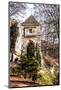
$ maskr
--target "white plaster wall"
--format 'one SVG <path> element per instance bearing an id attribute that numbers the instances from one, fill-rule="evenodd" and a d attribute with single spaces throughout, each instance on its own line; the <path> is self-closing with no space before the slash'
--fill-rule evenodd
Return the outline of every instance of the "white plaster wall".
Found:
<path id="1" fill-rule="evenodd" d="M 38 42 L 40 44 L 41 37 L 37 35 L 39 35 L 41 31 L 40 28 L 40 26 L 35 26 L 37 27 L 32 30 L 35 30 L 36 36 L 34 37 L 26 37 L 28 38 L 25 37 L 24 39 L 23 34 L 23 28 L 25 27 L 21 26 L 20 22 L 18 26 L 19 26 L 19 35 L 16 42 L 16 46 L 15 49 L 18 55 L 22 54 L 21 53 L 21 51 L 24 47 L 24 52 L 26 53 L 27 44 L 29 43 L 29 40 L 32 40 L 36 46 L 36 42 Z"/>

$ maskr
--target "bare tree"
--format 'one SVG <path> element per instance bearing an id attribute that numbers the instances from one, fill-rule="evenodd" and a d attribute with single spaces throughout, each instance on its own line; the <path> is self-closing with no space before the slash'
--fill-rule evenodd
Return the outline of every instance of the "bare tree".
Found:
<path id="1" fill-rule="evenodd" d="M 25 13 L 26 5 L 24 3 L 16 2 L 9 2 L 9 16 L 12 17 L 10 16 L 15 16 L 15 15 L 23 17 Z"/>
<path id="2" fill-rule="evenodd" d="M 19 29 L 17 25 L 18 25 L 18 22 L 16 20 L 15 22 L 13 21 L 11 22 L 10 31 L 10 51 L 12 55 L 11 60 L 12 62 L 13 58 L 13 54 L 15 53 L 15 44 L 17 39 L 18 33 L 19 35 L 18 29 Z"/>
<path id="3" fill-rule="evenodd" d="M 51 5 L 45 4 L 34 4 L 34 16 L 37 17 L 38 20 L 39 18 L 39 22 L 43 22 L 41 23 L 45 25 L 45 32 L 47 33 L 45 33 L 47 37 L 48 38 L 52 38 L 52 36 L 55 37 L 54 35 L 56 35 L 58 38 L 59 30 L 59 5 L 53 5 L 49 4 Z M 51 37 L 49 37 L 50 34 Z M 53 29 L 53 33 L 52 31 Z"/>

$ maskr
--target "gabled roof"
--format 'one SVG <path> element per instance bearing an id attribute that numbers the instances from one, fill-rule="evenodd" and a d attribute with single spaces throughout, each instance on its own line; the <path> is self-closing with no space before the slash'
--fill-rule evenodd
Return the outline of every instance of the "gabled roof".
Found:
<path id="1" fill-rule="evenodd" d="M 40 23 L 34 18 L 35 17 L 31 15 L 30 17 L 26 19 L 23 23 L 20 24 L 23 26 L 40 26 Z"/>

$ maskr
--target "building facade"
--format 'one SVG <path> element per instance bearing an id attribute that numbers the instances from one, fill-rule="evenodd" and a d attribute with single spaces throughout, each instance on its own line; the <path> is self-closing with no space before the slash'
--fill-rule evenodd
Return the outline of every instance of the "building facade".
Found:
<path id="1" fill-rule="evenodd" d="M 31 43 L 35 49 L 35 51 L 34 56 L 36 54 L 36 50 L 37 46 L 40 48 L 41 42 L 40 33 L 41 35 L 41 28 L 42 30 L 40 23 L 38 23 L 38 21 L 34 18 L 35 17 L 31 15 L 31 16 L 22 23 L 21 24 L 20 29 L 21 27 L 21 50 L 26 54 L 27 53 L 27 49 L 30 45 Z M 40 49 L 39 49 L 39 50 L 40 50 Z"/>

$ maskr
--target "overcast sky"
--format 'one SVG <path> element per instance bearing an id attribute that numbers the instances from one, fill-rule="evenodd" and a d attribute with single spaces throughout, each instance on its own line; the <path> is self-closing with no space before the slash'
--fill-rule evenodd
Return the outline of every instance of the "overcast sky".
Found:
<path id="1" fill-rule="evenodd" d="M 20 11 L 18 16 L 17 13 L 11 16 L 11 18 L 23 21 L 28 17 L 29 17 L 29 16 L 34 14 L 33 9 L 34 5 L 32 4 L 26 4 L 27 8 L 25 9 L 25 13 L 24 17 L 21 17 L 20 13 L 21 15 L 21 13 Z"/>

